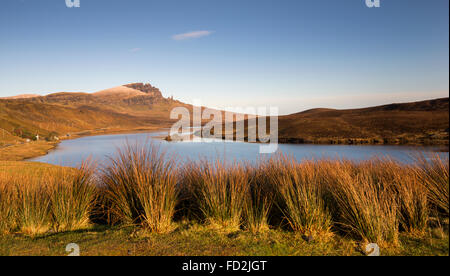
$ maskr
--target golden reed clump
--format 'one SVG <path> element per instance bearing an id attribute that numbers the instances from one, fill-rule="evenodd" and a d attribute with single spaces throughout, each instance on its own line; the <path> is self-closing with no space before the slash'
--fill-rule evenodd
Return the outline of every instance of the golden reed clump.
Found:
<path id="1" fill-rule="evenodd" d="M 41 234 L 51 231 L 67 231 L 80 229 L 89 226 L 90 222 L 90 218 L 97 196 L 96 187 L 92 177 L 94 168 L 87 163 L 83 163 L 80 168 L 76 169 L 65 168 L 61 167 L 54 170 L 37 173 L 30 172 L 12 176 L 7 173 L 0 173 L 0 233 L 20 232 L 31 235 Z"/>
<path id="2" fill-rule="evenodd" d="M 123 149 L 119 149 L 114 157 L 110 158 L 110 164 L 103 168 L 100 178 L 101 180 L 101 191 L 104 197 L 104 206 L 109 218 L 112 223 L 119 223 L 127 225 L 140 225 L 153 232 L 161 233 L 170 232 L 173 228 L 173 218 L 178 201 L 177 176 L 178 172 L 173 159 L 167 158 L 164 152 L 154 145 L 148 144 L 141 145 L 137 144 L 131 145 L 127 143 Z"/>

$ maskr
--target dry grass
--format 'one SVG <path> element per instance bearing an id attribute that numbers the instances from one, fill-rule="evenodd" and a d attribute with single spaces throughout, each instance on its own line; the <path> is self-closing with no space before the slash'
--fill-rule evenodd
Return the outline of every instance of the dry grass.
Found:
<path id="1" fill-rule="evenodd" d="M 0 233 L 9 233 L 13 231 L 13 230 L 17 228 L 16 215 L 18 206 L 16 206 L 18 197 L 17 192 L 9 186 L 12 181 L 11 177 L 1 176 L 0 179 Z"/>
<path id="2" fill-rule="evenodd" d="M 93 168 L 84 164 L 80 169 L 54 168 L 47 170 L 28 169 L 14 170 L 0 162 L 0 232 L 5 233 L 20 232 L 32 235 L 53 231 L 63 231 L 84 228 L 90 224 L 95 210 L 111 224 L 132 225 L 153 233 L 168 233 L 178 226 L 177 218 L 188 222 L 198 220 L 214 231 L 229 233 L 243 230 L 249 233 L 258 234 L 276 228 L 315 237 L 345 236 L 353 238 L 360 242 L 375 242 L 383 246 L 398 246 L 401 233 L 423 237 L 433 230 L 430 222 L 439 219 L 440 225 L 448 223 L 448 160 L 442 160 L 437 157 L 423 158 L 415 165 L 405 165 L 389 160 L 372 160 L 359 163 L 342 160 L 324 160 L 301 162 L 282 156 L 252 165 L 214 161 L 189 162 L 180 167 L 156 146 L 149 144 L 139 145 L 128 145 L 119 151 L 101 171 L 93 178 Z M 94 179 L 98 179 L 98 186 L 94 186 Z"/>
<path id="3" fill-rule="evenodd" d="M 419 178 L 414 174 L 414 170 L 411 168 L 404 169 L 395 164 L 391 164 L 390 170 L 393 175 L 393 187 L 396 193 L 399 205 L 399 217 L 402 228 L 406 231 L 415 234 L 424 235 L 428 224 L 429 210 L 426 186 L 421 183 Z"/>
<path id="4" fill-rule="evenodd" d="M 226 164 L 225 162 L 217 161 L 212 163 L 206 162 L 192 163 L 188 164 L 183 168 L 184 172 L 183 177 L 185 178 L 182 185 L 187 185 L 192 197 L 195 198 L 197 207 L 201 212 L 204 218 L 211 226 L 221 228 L 219 229 L 230 231 L 237 230 L 241 225 L 243 212 L 249 187 L 249 175 L 241 165 L 235 164 Z"/>
<path id="5" fill-rule="evenodd" d="M 172 221 L 178 199 L 178 191 L 176 188 L 176 175 L 177 171 L 172 160 L 166 160 L 165 155 L 158 147 L 151 145 L 133 145 L 127 144 L 124 149 L 119 149 L 116 156 L 110 159 L 110 164 L 104 168 L 101 178 L 106 206 L 113 223 L 132 224 L 139 224 L 152 232 L 164 233 L 172 230 Z"/>
<path id="6" fill-rule="evenodd" d="M 428 192 L 429 201 L 431 208 L 439 213 L 439 214 L 448 219 L 449 215 L 449 160 L 442 160 L 438 155 L 430 157 L 419 156 L 417 162 L 417 166 L 415 170 L 418 180 L 424 185 Z"/>
<path id="7" fill-rule="evenodd" d="M 392 183 L 386 182 L 380 177 L 383 173 L 376 170 L 371 163 L 356 166 L 349 162 L 340 162 L 331 167 L 330 163 L 327 171 L 331 173 L 330 182 L 327 187 L 332 195 L 332 200 L 333 208 L 336 214 L 335 223 L 345 231 L 357 237 L 366 242 L 375 242 L 379 244 L 389 243 L 396 244 L 398 240 L 399 220 L 398 201 L 391 188 Z"/>
<path id="8" fill-rule="evenodd" d="M 94 166 L 88 163 L 83 163 L 78 171 L 73 175 L 62 174 L 57 177 L 58 181 L 53 181 L 47 185 L 50 189 L 51 211 L 54 226 L 57 231 L 65 231 L 82 229 L 88 227 L 90 224 L 90 217 L 94 209 L 98 195 L 97 194 L 97 188 L 94 186 L 93 179 Z"/>
<path id="9" fill-rule="evenodd" d="M 45 233 L 49 231 L 62 231 L 75 230 L 86 227 L 90 224 L 89 218 L 91 214 L 96 195 L 96 190 L 92 180 L 92 171 L 87 165 L 83 165 L 78 169 L 70 169 L 59 167 L 47 171 L 31 170 L 21 175 L 17 175 L 5 173 L 0 173 L 0 232 L 5 233 L 20 232 L 25 234 L 34 235 Z"/>
<path id="10" fill-rule="evenodd" d="M 244 206 L 244 220 L 246 229 L 253 233 L 262 233 L 269 230 L 269 222 L 270 216 L 274 202 L 275 193 L 271 184 L 267 176 L 267 172 L 271 171 L 273 167 L 271 163 L 261 163 L 254 167 L 249 165 L 247 170 L 250 180 L 247 195 Z"/>
<path id="11" fill-rule="evenodd" d="M 55 142 L 38 141 L 36 142 L 22 143 L 0 148 L 0 161 L 21 161 L 30 158 L 47 154 L 50 150 L 56 147 L 57 143 Z"/>
<path id="12" fill-rule="evenodd" d="M 290 226 L 293 230 L 309 236 L 328 235 L 332 226 L 331 215 L 326 206 L 325 197 L 326 180 L 320 166 L 322 163 L 307 162 L 299 163 L 295 160 L 284 157 L 279 157 L 281 158 L 275 161 L 275 166 L 268 177 L 272 182 L 279 196 L 277 204 L 285 216 Z"/>

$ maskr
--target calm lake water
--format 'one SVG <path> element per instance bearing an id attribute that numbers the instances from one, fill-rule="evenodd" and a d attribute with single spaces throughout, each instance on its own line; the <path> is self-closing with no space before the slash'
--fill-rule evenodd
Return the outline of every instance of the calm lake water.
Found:
<path id="1" fill-rule="evenodd" d="M 167 131 L 162 132 L 94 136 L 62 141 L 56 149 L 51 151 L 48 155 L 28 160 L 66 166 L 78 166 L 82 161 L 89 157 L 101 164 L 108 162 L 108 157 L 113 156 L 117 148 L 123 147 L 127 141 L 132 144 L 150 142 L 160 145 L 169 154 L 174 154 L 180 161 L 204 159 L 213 160 L 218 158 L 233 161 L 248 161 L 253 162 L 261 159 L 270 158 L 273 154 L 259 154 L 259 144 L 236 142 L 225 142 L 221 140 L 209 140 L 209 142 L 188 141 L 182 142 L 168 142 L 155 137 L 167 136 Z M 366 145 L 362 146 L 354 145 L 320 145 L 278 144 L 278 151 L 292 156 L 299 160 L 326 158 L 331 159 L 345 158 L 357 161 L 366 160 L 375 157 L 388 157 L 406 163 L 412 162 L 413 156 L 420 152 L 427 154 L 435 154 L 436 147 L 387 146 L 383 145 Z M 449 158 L 449 152 L 440 152 L 439 155 L 444 158 Z"/>

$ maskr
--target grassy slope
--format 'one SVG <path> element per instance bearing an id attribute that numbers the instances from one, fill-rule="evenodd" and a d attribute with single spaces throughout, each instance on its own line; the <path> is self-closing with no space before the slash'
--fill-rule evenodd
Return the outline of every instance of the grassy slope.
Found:
<path id="1" fill-rule="evenodd" d="M 449 132 L 449 98 L 438 99 L 412 103 L 394 104 L 368 108 L 344 110 L 326 109 L 314 109 L 294 114 L 279 117 L 279 142 L 286 143 L 316 143 L 349 144 L 358 143 L 381 144 L 419 144 L 448 145 Z M 247 121 L 245 122 L 246 128 L 245 133 L 248 133 Z"/>
<path id="2" fill-rule="evenodd" d="M 6 174 L 10 176 L 23 175 L 32 175 L 38 177 L 45 173 L 51 171 L 49 172 L 55 171 L 63 167 L 43 163 L 33 162 L 27 162 L 5 161 L 0 161 L 0 172 Z M 72 170 L 72 168 L 67 168 L 68 170 Z"/>
<path id="3" fill-rule="evenodd" d="M 0 129 L 0 141 L 3 141 L 5 143 L 16 141 L 18 138 L 18 137 L 13 135 L 8 131 L 1 128 Z M 0 144 L 1 147 L 4 144 Z"/>
<path id="4" fill-rule="evenodd" d="M 56 93 L 41 97 L 12 99 L 0 98 L 0 130 L 4 130 L 10 141 L 14 140 L 12 135 L 15 129 L 20 128 L 33 135 L 38 134 L 42 137 L 46 137 L 51 132 L 55 132 L 60 135 L 65 135 L 66 133 L 93 132 L 99 131 L 104 132 L 111 132 L 160 127 L 170 127 L 176 120 L 170 120 L 170 113 L 174 107 L 186 107 L 192 112 L 192 105 L 186 104 L 170 98 L 164 98 L 161 94 L 154 95 L 123 87 L 118 87 L 91 94 L 87 93 L 70 93 L 66 92 Z M 0 133 L 0 141 L 3 141 L 2 131 Z"/>
<path id="5" fill-rule="evenodd" d="M 319 109 L 307 111 L 301 113 L 280 117 L 279 124 L 279 134 L 282 139 L 295 138 L 293 139 L 303 138 L 307 140 L 330 139 L 377 139 L 381 142 L 384 138 L 393 143 L 400 142 L 401 138 L 419 143 L 434 142 L 441 143 L 448 139 L 449 117 L 449 98 L 414 103 L 396 104 L 361 109 L 345 110 Z"/>
<path id="6" fill-rule="evenodd" d="M 327 241 L 315 241 L 308 243 L 299 236 L 291 232 L 276 230 L 271 230 L 265 234 L 256 236 L 248 232 L 242 231 L 230 234 L 222 234 L 212 230 L 205 226 L 194 224 L 180 224 L 179 229 L 172 233 L 166 234 L 142 234 L 131 228 L 125 228 L 98 226 L 85 230 L 45 235 L 32 238 L 23 236 L 12 236 L 0 237 L 0 255 L 67 255 L 65 248 L 68 243 L 77 243 L 80 247 L 80 255 L 149 255 L 182 256 L 186 255 L 243 256 L 274 256 L 347 255 L 364 255 L 360 245 L 348 239 L 336 236 Z M 381 249 L 381 255 L 417 255 L 421 256 L 432 255 L 441 255 L 448 256 L 449 241 L 448 234 L 430 234 L 420 239 L 413 236 L 404 234 L 400 236 L 401 246 Z"/>
<path id="7" fill-rule="evenodd" d="M 55 146 L 55 143 L 33 142 L 24 144 L 25 138 L 31 138 L 38 134 L 42 138 L 56 136 L 64 139 L 67 133 L 74 137 L 93 134 L 100 134 L 160 128 L 161 127 L 168 127 L 173 123 L 169 115 L 172 108 L 179 106 L 192 107 L 177 101 L 159 96 L 149 95 L 135 90 L 135 93 L 122 94 L 106 93 L 93 94 L 83 93 L 57 93 L 42 97 L 11 99 L 0 99 L 0 160 L 21 160 L 32 157 L 42 155 Z M 18 131 L 27 134 L 20 137 L 13 133 Z"/>
<path id="8" fill-rule="evenodd" d="M 113 105 L 107 105 L 96 100 L 89 101 L 90 95 L 70 95 L 57 100 L 53 99 L 42 99 L 40 103 L 35 99 L 5 100 L 0 100 L 0 127 L 10 132 L 17 128 L 23 128 L 34 135 L 37 133 L 42 136 L 46 136 L 53 131 L 61 135 L 71 132 L 75 132 L 105 128 L 112 129 L 132 129 L 147 126 L 169 125 L 170 120 L 168 120 L 170 107 L 176 103 L 167 103 L 157 108 L 148 107 L 148 109 L 137 114 L 136 110 L 144 109 L 139 106 L 121 104 Z"/>
<path id="9" fill-rule="evenodd" d="M 0 161 L 20 161 L 38 156 L 45 155 L 58 144 L 55 142 L 37 141 L 39 142 L 33 142 L 20 144 L 16 144 L 6 147 L 0 148 Z"/>
<path id="10" fill-rule="evenodd" d="M 64 139 L 67 133 L 74 137 L 95 134 L 101 134 L 153 129 L 166 127 L 170 127 L 176 120 L 170 120 L 170 111 L 176 107 L 185 107 L 192 111 L 192 106 L 169 98 L 165 98 L 158 92 L 149 94 L 133 89 L 122 86 L 101 91 L 93 94 L 85 93 L 74 93 L 62 92 L 40 97 L 10 99 L 6 98 L 0 99 L 0 160 L 20 160 L 44 154 L 56 145 L 52 143 L 24 144 L 25 138 L 31 138 L 38 134 L 42 138 L 56 136 Z M 18 131 L 24 133 L 23 138 L 13 134 Z"/>

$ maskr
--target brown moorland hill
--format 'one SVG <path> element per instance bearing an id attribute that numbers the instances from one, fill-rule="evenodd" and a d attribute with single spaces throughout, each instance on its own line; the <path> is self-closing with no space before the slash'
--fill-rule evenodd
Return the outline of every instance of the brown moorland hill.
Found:
<path id="1" fill-rule="evenodd" d="M 448 145 L 449 133 L 449 98 L 438 99 L 407 103 L 399 103 L 366 108 L 342 110 L 319 108 L 279 117 L 279 143 L 316 143 L 339 144 L 410 144 L 433 145 Z M 248 134 L 248 122 L 245 121 L 245 133 Z"/>
<path id="2" fill-rule="evenodd" d="M 19 95 L 8 97 L 0 97 L 0 99 L 16 99 L 31 98 L 38 97 L 42 95 L 34 94 L 21 94 Z"/>
<path id="3" fill-rule="evenodd" d="M 48 138 L 65 135 L 71 133 L 104 131 L 102 132 L 127 131 L 170 126 L 173 122 L 170 118 L 170 112 L 174 107 L 181 106 L 192 108 L 191 106 L 169 98 L 164 98 L 161 93 L 150 93 L 123 86 L 92 93 L 74 93 L 66 92 L 54 93 L 46 96 L 26 98 L 8 98 L 0 99 L 0 129 L 19 138 L 32 138 L 37 135 Z M 148 85 L 142 84 L 143 89 L 149 89 Z"/>
<path id="4" fill-rule="evenodd" d="M 12 99 L 8 98 L 0 99 L 0 128 L 9 134 L 7 139 L 11 140 L 11 135 L 16 137 L 17 142 L 24 142 L 19 139 L 33 139 L 37 135 L 48 140 L 56 137 L 60 138 L 68 135 L 72 136 L 118 132 L 125 132 L 170 127 L 176 120 L 170 120 L 170 113 L 174 107 L 185 107 L 192 113 L 193 106 L 170 98 L 165 98 L 159 89 L 149 84 L 134 83 L 128 85 L 120 86 L 92 93 L 74 92 L 60 92 L 38 97 Z"/>
<path id="5" fill-rule="evenodd" d="M 55 136 L 64 136 L 69 133 L 84 135 L 88 134 L 151 129 L 171 126 L 175 120 L 170 120 L 170 111 L 175 107 L 185 107 L 192 111 L 192 106 L 170 98 L 165 98 L 159 89 L 149 84 L 135 83 L 91 93 L 78 93 L 63 92 L 37 97 L 0 99 L 0 141 L 4 137 L 10 142 L 14 136 L 17 140 L 34 138 L 37 134 L 41 137 L 51 138 Z M 360 143 L 381 144 L 448 144 L 449 130 L 449 98 L 407 103 L 399 103 L 366 108 L 342 110 L 319 108 L 279 117 L 279 141 L 283 143 L 327 143 L 350 144 Z"/>

